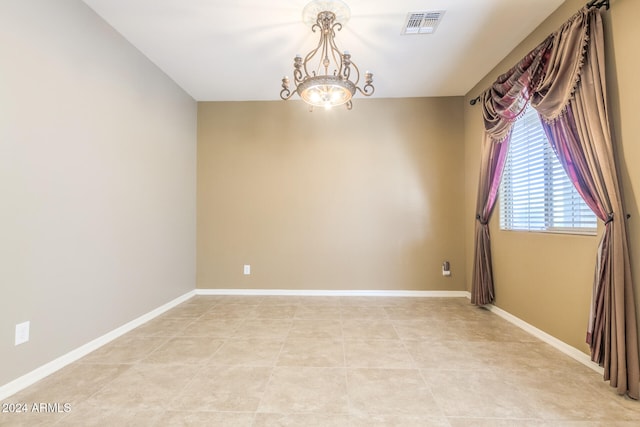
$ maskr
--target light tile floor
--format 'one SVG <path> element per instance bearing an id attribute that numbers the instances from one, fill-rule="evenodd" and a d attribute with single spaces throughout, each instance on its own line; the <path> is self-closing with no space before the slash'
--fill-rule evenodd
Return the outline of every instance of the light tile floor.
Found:
<path id="1" fill-rule="evenodd" d="M 8 403 L 68 403 L 71 411 L 58 413 L 0 414 L 0 425 L 119 426 L 450 426 L 640 426 L 640 403 L 617 395 L 600 375 L 486 310 L 474 307 L 464 298 L 197 296 L 3 402 Z"/>

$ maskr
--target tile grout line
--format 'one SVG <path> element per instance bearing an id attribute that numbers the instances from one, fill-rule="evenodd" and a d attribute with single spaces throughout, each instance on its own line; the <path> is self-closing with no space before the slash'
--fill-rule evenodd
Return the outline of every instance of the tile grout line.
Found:
<path id="1" fill-rule="evenodd" d="M 255 424 L 257 418 L 259 413 L 260 407 L 266 395 L 268 388 L 271 383 L 281 355 L 286 342 L 293 326 L 294 322 L 292 317 L 287 333 L 281 343 L 280 348 L 277 355 L 274 359 L 270 374 L 268 380 L 265 382 L 264 389 L 261 394 L 258 404 L 254 412 L 252 425 Z"/>
<path id="2" fill-rule="evenodd" d="M 170 405 L 184 394 L 188 386 L 192 384 L 194 380 L 198 377 L 199 373 L 203 371 L 206 367 L 208 363 L 202 363 L 200 367 L 195 371 L 191 379 L 185 382 L 185 383 L 180 391 L 175 393 L 172 399 L 171 399 L 163 405 L 162 414 L 158 418 L 153 424 L 154 427 L 162 425 L 163 417 L 167 412 L 171 411 Z M 180 332 L 176 332 L 165 344 L 169 342 L 172 339 L 178 336 L 179 333 L 183 333 L 188 327 L 204 317 L 204 314 L 209 311 L 209 309 L 196 318 L 191 320 Z M 211 359 L 213 356 L 221 347 L 221 345 L 210 357 L 207 361 Z M 153 353 L 158 350 L 159 347 L 152 351 L 149 356 Z M 199 338 L 197 337 L 191 337 L 194 338 Z"/>

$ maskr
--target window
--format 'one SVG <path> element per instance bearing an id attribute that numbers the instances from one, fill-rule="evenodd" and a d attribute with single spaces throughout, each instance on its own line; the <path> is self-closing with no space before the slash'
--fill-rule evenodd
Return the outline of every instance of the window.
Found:
<path id="1" fill-rule="evenodd" d="M 500 188 L 500 227 L 504 230 L 516 230 L 596 234 L 597 217 L 587 206 L 570 181 L 547 139 L 536 111 L 530 106 L 522 117 L 514 123 L 510 145 Z"/>

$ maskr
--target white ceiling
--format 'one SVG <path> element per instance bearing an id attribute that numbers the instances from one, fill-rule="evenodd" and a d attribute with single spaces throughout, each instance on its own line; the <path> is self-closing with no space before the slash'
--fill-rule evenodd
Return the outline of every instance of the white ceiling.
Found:
<path id="1" fill-rule="evenodd" d="M 304 55 L 317 45 L 318 35 L 302 22 L 301 14 L 308 0 L 82 0 L 87 4 L 195 99 L 201 101 L 278 100 L 283 75 L 292 75 L 293 57 L 298 53 Z M 374 73 L 375 97 L 457 96 L 465 94 L 565 0 L 345 0 L 351 11 L 351 18 L 337 34 L 336 43 L 340 49 L 350 51 L 353 61 L 362 71 L 369 70 Z M 400 34 L 408 12 L 446 10 L 444 16 L 435 34 L 404 36 Z"/>

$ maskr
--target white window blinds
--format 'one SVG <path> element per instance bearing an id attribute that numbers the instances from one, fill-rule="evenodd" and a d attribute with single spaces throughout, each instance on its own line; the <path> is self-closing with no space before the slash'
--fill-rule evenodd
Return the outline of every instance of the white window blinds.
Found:
<path id="1" fill-rule="evenodd" d="M 516 121 L 513 127 L 510 145 L 500 188 L 500 228 L 506 230 L 517 230 L 563 232 L 595 234 L 597 225 L 596 215 L 589 209 L 568 178 L 547 139 L 535 109 L 529 107 L 522 117 Z"/>

